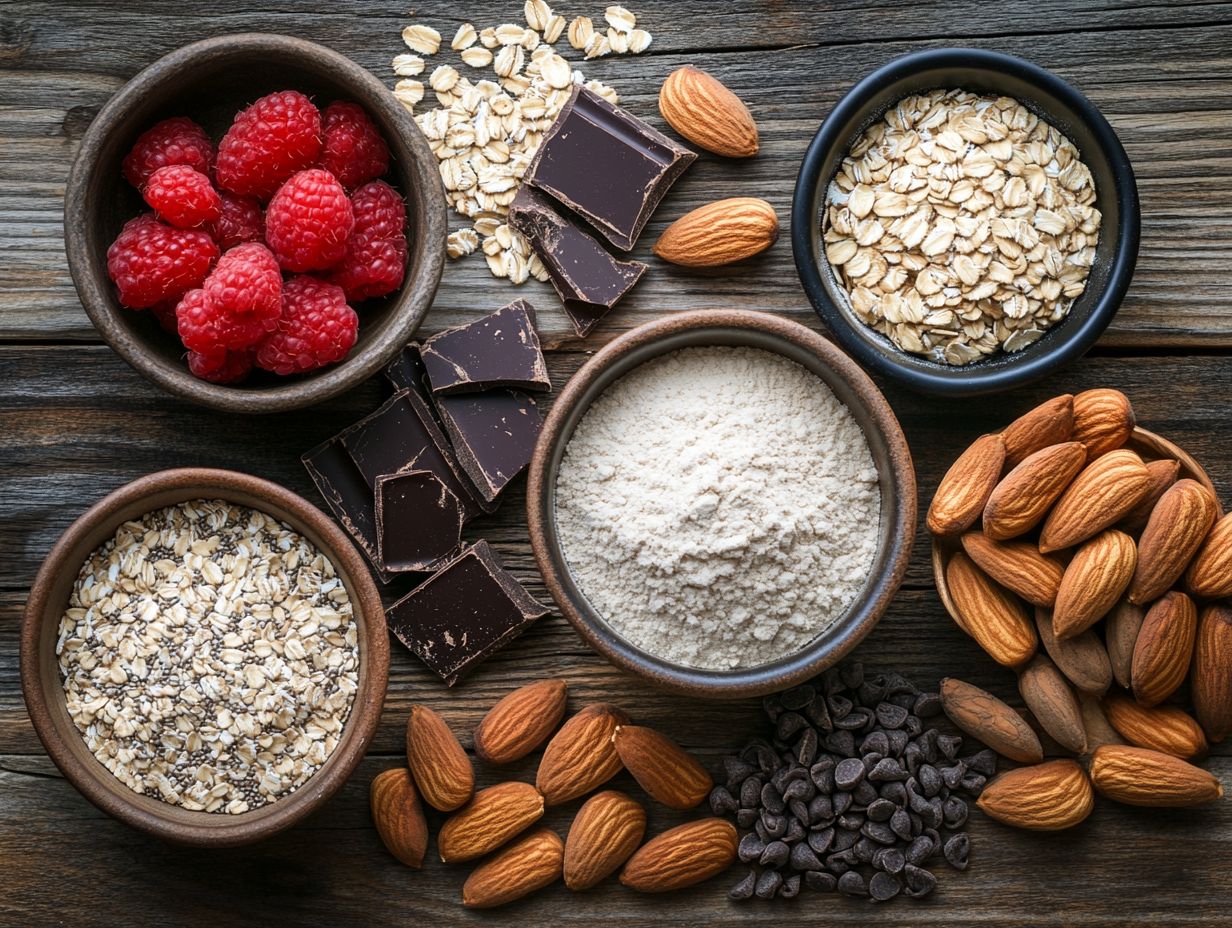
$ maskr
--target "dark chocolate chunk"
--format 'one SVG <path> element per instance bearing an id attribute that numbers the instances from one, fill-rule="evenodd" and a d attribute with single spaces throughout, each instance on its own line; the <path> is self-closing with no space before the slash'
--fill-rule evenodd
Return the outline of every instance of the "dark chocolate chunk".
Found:
<path id="1" fill-rule="evenodd" d="M 455 494 L 431 471 L 417 470 L 378 477 L 375 495 L 376 525 L 379 557 L 386 570 L 396 572 L 431 570 L 440 561 L 453 555 L 460 545 L 463 522 L 462 506 Z"/>
<path id="2" fill-rule="evenodd" d="M 396 392 L 407 390 L 425 391 L 427 387 L 427 373 L 420 354 L 420 346 L 418 342 L 410 342 L 386 367 L 384 373 Z"/>
<path id="3" fill-rule="evenodd" d="M 476 321 L 443 331 L 424 341 L 419 350 L 433 394 L 478 392 L 498 387 L 550 391 L 551 387 L 535 324 L 534 308 L 524 300 L 516 300 L 497 311 Z"/>
<path id="4" fill-rule="evenodd" d="M 334 516 L 368 559 L 382 583 L 387 583 L 393 578 L 382 563 L 379 555 L 373 494 L 368 484 L 338 439 L 334 438 L 304 454 L 301 460 Z"/>
<path id="5" fill-rule="evenodd" d="M 888 872 L 878 872 L 873 875 L 870 881 L 869 888 L 870 894 L 875 901 L 889 901 L 901 891 L 901 883 L 898 877 Z"/>
<path id="6" fill-rule="evenodd" d="M 433 398 L 459 463 L 482 498 L 488 501 L 494 500 L 509 482 L 528 467 L 542 426 L 542 416 L 533 398 L 520 391 L 501 389 L 478 394 L 454 395 L 437 395 Z"/>
<path id="7" fill-rule="evenodd" d="M 468 548 L 387 610 L 389 630 L 451 687 L 485 658 L 521 633 L 548 610 L 530 596 L 516 580 L 502 568 L 486 541 L 479 541 Z"/>
<path id="8" fill-rule="evenodd" d="M 630 250 L 665 193 L 698 156 L 648 125 L 581 86 L 575 86 L 570 98 L 546 134 L 524 177 L 527 183 L 547 193 L 582 216 L 620 250 Z"/>

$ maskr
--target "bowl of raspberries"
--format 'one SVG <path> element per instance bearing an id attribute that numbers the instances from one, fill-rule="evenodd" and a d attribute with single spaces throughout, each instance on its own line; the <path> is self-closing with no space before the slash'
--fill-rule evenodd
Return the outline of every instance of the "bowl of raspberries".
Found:
<path id="1" fill-rule="evenodd" d="M 83 305 L 105 340 L 138 371 L 167 390 L 207 406 L 234 412 L 276 412 L 308 406 L 344 391 L 377 372 L 409 340 L 429 308 L 440 277 L 444 254 L 445 212 L 436 160 L 409 115 L 376 78 L 347 58 L 313 43 L 278 35 L 246 34 L 209 39 L 177 50 L 136 76 L 102 109 L 85 135 L 66 190 L 66 242 L 71 272 Z"/>

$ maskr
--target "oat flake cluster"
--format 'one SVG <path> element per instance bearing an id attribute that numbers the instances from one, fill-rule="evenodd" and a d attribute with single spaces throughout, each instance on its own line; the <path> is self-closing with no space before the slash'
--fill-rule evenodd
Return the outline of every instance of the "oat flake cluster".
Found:
<path id="1" fill-rule="evenodd" d="M 1096 193 L 1091 175 L 1071 141 L 1012 98 L 976 95 L 962 90 L 939 90 L 903 99 L 855 142 L 828 190 L 823 229 L 826 256 L 847 292 L 855 315 L 903 349 L 949 365 L 963 365 L 1000 351 L 1013 352 L 1026 348 L 1064 318 L 1085 287 L 1099 238 L 1101 214 L 1094 206 Z"/>
<path id="2" fill-rule="evenodd" d="M 94 755 L 130 789 L 197 812 L 241 813 L 264 805 L 302 786 L 334 751 L 352 705 L 358 682 L 357 630 L 349 597 L 330 560 L 305 538 L 265 513 L 216 500 L 197 500 L 158 510 L 121 526 L 83 565 L 60 625 L 56 651 L 70 715 Z"/>

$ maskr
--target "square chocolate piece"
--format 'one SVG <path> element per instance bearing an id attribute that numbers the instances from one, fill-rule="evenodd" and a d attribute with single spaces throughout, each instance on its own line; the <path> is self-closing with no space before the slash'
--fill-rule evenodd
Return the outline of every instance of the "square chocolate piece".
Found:
<path id="1" fill-rule="evenodd" d="M 481 540 L 468 548 L 386 611 L 389 630 L 449 686 L 453 686 L 483 660 L 521 633 L 549 610 L 533 599 L 517 581 L 502 568 L 486 541 Z"/>
<path id="2" fill-rule="evenodd" d="M 381 582 L 388 583 L 393 577 L 381 561 L 377 536 L 376 519 L 372 491 L 336 436 L 304 454 L 301 460 L 332 513 L 372 565 Z"/>
<path id="3" fill-rule="evenodd" d="M 433 394 L 477 392 L 500 387 L 547 391 L 552 388 L 537 333 L 533 306 L 524 300 L 518 300 L 479 320 L 441 332 L 424 341 L 419 350 Z"/>
<path id="4" fill-rule="evenodd" d="M 403 473 L 378 477 L 375 493 L 376 532 L 380 561 L 389 572 L 429 571 L 454 554 L 460 546 L 463 523 L 462 507 L 457 497 L 430 471 L 415 470 Z"/>
<path id="5" fill-rule="evenodd" d="M 493 390 L 486 393 L 439 396 L 433 398 L 458 460 L 468 477 L 485 500 L 493 501 L 509 482 L 528 467 L 543 421 L 535 400 L 527 394 L 512 390 Z"/>

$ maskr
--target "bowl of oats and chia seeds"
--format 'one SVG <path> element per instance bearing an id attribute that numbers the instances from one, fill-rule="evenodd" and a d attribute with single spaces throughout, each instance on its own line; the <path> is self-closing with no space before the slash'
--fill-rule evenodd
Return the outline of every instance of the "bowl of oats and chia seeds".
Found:
<path id="1" fill-rule="evenodd" d="M 298 496 L 259 478 L 224 470 L 180 469 L 145 476 L 104 498 L 74 522 L 47 556 L 31 590 L 21 635 L 22 688 L 36 732 L 67 779 L 98 807 L 130 825 L 173 842 L 203 846 L 230 846 L 258 841 L 302 819 L 336 792 L 362 758 L 379 719 L 388 673 L 388 644 L 379 594 L 356 551 L 329 518 Z"/>

